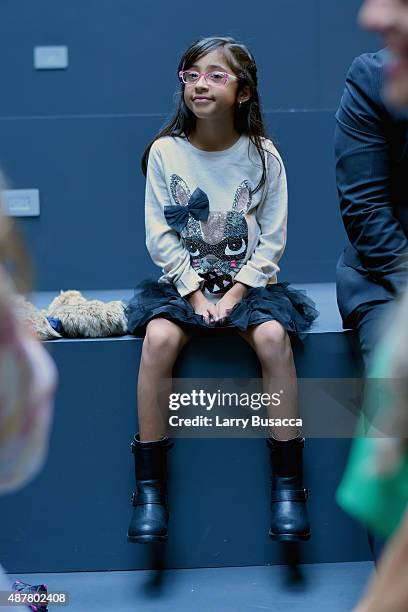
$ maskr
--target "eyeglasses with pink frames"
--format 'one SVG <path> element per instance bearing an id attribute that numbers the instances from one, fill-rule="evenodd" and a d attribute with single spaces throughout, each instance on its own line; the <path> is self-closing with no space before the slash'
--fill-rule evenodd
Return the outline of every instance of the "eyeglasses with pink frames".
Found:
<path id="1" fill-rule="evenodd" d="M 221 86 L 226 85 L 229 80 L 239 80 L 237 76 L 221 71 L 211 71 L 203 73 L 193 70 L 188 70 L 182 71 L 182 69 L 179 73 L 179 78 L 184 84 L 189 85 L 193 85 L 199 82 L 200 78 L 203 76 L 207 84 L 209 84 Z"/>

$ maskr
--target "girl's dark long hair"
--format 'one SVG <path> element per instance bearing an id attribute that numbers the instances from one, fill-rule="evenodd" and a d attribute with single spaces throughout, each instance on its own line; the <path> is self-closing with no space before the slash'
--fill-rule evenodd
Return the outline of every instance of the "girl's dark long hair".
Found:
<path id="1" fill-rule="evenodd" d="M 238 94 L 245 86 L 249 87 L 250 97 L 248 101 L 236 106 L 234 120 L 235 128 L 239 134 L 247 135 L 256 148 L 260 156 L 262 164 L 262 175 L 259 183 L 252 193 L 256 193 L 266 183 L 266 173 L 265 150 L 262 145 L 262 138 L 267 138 L 267 135 L 262 115 L 258 89 L 257 68 L 252 54 L 245 45 L 237 42 L 231 37 L 209 37 L 200 39 L 192 44 L 183 55 L 178 66 L 177 73 L 181 70 L 186 70 L 207 54 L 222 47 L 226 60 L 238 78 Z M 168 136 L 188 137 L 194 131 L 197 119 L 184 102 L 184 84 L 182 84 L 181 94 L 177 108 L 174 115 L 170 120 L 153 139 L 144 151 L 141 162 L 142 172 L 146 176 L 147 166 L 150 149 L 154 142 L 161 137 Z"/>

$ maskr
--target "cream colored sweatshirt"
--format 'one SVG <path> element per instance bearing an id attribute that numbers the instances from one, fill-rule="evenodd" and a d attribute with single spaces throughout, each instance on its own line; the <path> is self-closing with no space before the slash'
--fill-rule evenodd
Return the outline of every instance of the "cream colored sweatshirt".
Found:
<path id="1" fill-rule="evenodd" d="M 260 155 L 247 136 L 242 135 L 234 145 L 223 151 L 211 152 L 200 150 L 181 137 L 163 137 L 154 142 L 149 155 L 145 199 L 146 244 L 153 261 L 163 270 L 159 282 L 173 284 L 182 297 L 199 288 L 215 303 L 237 280 L 251 287 L 261 287 L 277 282 L 278 264 L 285 248 L 287 231 L 287 186 L 285 168 L 278 152 L 270 140 L 263 141 L 267 163 L 267 182 L 256 194 L 252 193 L 261 178 L 262 170 Z"/>

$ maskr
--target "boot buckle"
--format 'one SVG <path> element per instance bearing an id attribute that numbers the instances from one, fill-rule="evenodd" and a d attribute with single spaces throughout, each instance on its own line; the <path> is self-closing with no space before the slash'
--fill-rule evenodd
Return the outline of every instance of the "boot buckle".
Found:
<path id="1" fill-rule="evenodd" d="M 288 501 L 299 502 L 306 502 L 308 495 L 308 490 L 304 488 L 302 489 L 279 489 L 271 491 L 271 502 L 284 502 Z"/>

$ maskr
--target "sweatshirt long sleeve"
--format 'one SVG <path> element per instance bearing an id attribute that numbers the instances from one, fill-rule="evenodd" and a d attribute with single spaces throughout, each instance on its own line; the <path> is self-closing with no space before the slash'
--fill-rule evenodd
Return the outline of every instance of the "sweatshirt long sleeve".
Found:
<path id="1" fill-rule="evenodd" d="M 145 200 L 146 245 L 154 263 L 160 267 L 163 272 L 162 281 L 173 283 L 182 296 L 189 294 L 199 288 L 203 283 L 202 279 L 190 264 L 190 254 L 178 233 L 169 226 L 164 216 L 164 206 L 171 205 L 170 196 L 166 183 L 159 146 L 153 146 L 150 152 L 147 173 Z"/>

